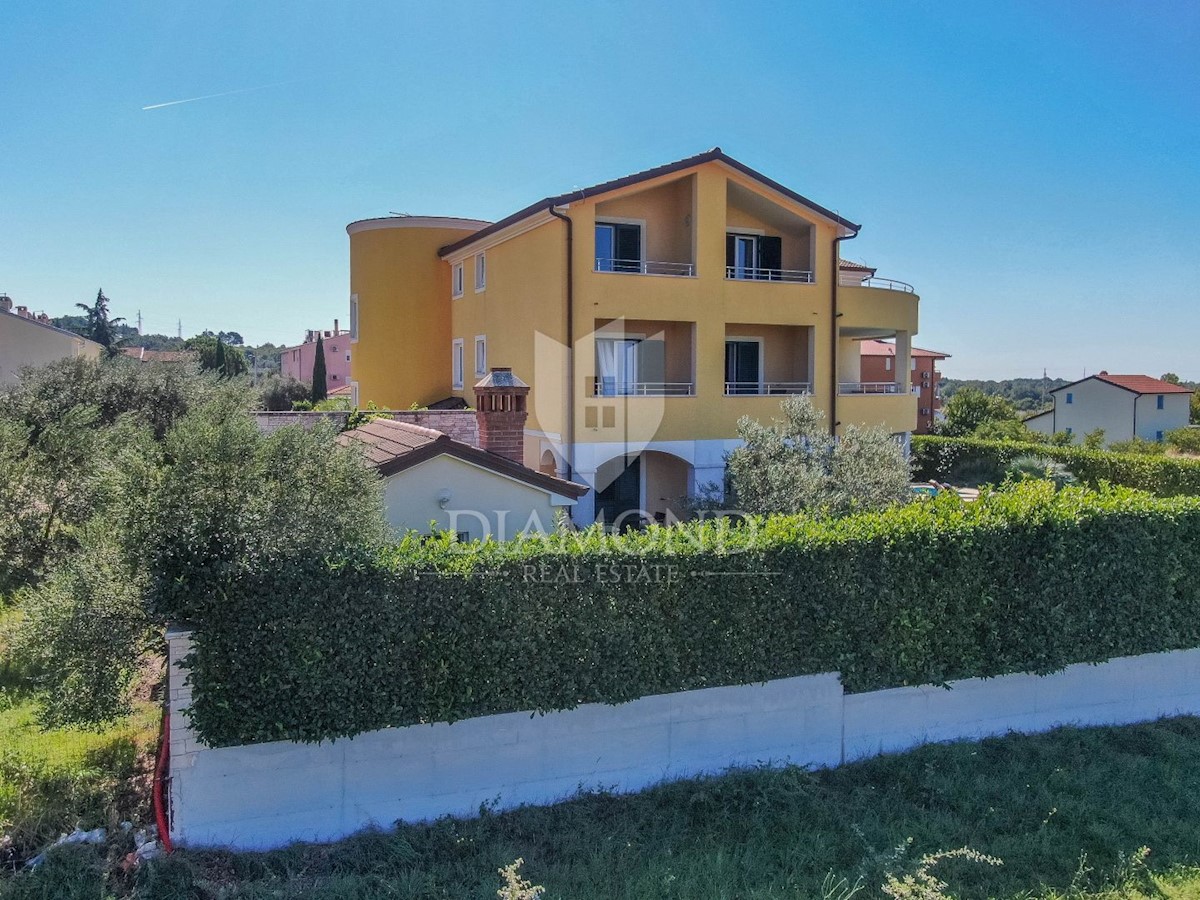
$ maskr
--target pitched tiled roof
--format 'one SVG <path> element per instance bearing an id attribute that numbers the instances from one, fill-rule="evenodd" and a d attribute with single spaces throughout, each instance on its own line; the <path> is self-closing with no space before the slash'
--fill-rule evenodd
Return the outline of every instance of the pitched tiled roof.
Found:
<path id="1" fill-rule="evenodd" d="M 860 344 L 860 355 L 869 356 L 895 356 L 895 343 L 877 340 L 862 340 Z M 920 348 L 912 346 L 911 355 L 915 357 L 930 357 L 938 359 L 950 358 L 950 354 Z"/>
<path id="2" fill-rule="evenodd" d="M 1145 375 L 1112 375 L 1105 372 L 1053 389 L 1052 394 L 1091 379 L 1099 380 L 1138 394 L 1193 393 L 1192 389 Z"/>
<path id="3" fill-rule="evenodd" d="M 875 268 L 861 263 L 849 260 L 841 259 L 839 262 L 839 268 L 843 270 L 860 271 L 873 273 L 877 270 Z"/>
<path id="4" fill-rule="evenodd" d="M 409 423 L 380 418 L 338 435 L 338 442 L 344 446 L 358 446 L 384 478 L 441 455 L 449 455 L 543 490 L 577 499 L 588 491 L 586 486 L 538 472 L 506 458 L 453 439 L 443 432 Z"/>
<path id="5" fill-rule="evenodd" d="M 606 182 L 542 199 L 460 240 L 440 248 L 439 255 L 444 257 L 541 211 L 626 187 L 714 161 L 719 161 L 807 208 L 853 232 L 861 230 L 860 226 L 819 205 L 724 153 L 719 146 L 703 153 Z"/>

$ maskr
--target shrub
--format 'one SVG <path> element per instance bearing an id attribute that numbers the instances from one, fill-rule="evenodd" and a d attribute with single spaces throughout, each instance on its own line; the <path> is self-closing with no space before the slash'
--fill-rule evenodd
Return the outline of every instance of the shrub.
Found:
<path id="1" fill-rule="evenodd" d="M 728 455 L 727 463 L 730 505 L 741 511 L 761 515 L 807 511 L 841 514 L 883 507 L 910 499 L 908 463 L 898 442 L 885 429 L 848 426 L 839 440 L 830 436 L 822 414 L 806 396 L 787 397 L 780 406 L 785 417 L 766 426 L 746 416 L 737 423 L 743 445 Z M 705 501 L 700 497 L 695 504 L 700 509 Z"/>
<path id="2" fill-rule="evenodd" d="M 1200 427 L 1192 426 L 1179 429 L 1169 432 L 1165 436 L 1166 443 L 1177 452 L 1196 455 L 1200 455 Z"/>
<path id="3" fill-rule="evenodd" d="M 260 404 L 263 409 L 269 411 L 291 411 L 297 401 L 310 401 L 310 392 L 308 386 L 303 382 L 289 376 L 273 375 L 264 380 L 260 395 Z"/>
<path id="4" fill-rule="evenodd" d="M 1109 451 L 1115 453 L 1145 455 L 1158 456 L 1166 453 L 1166 445 L 1160 442 L 1150 441 L 1139 437 L 1135 437 L 1127 441 L 1114 442 L 1108 446 Z"/>
<path id="5" fill-rule="evenodd" d="M 188 612 L 196 624 L 191 669 L 194 723 L 205 740 L 218 746 L 281 739 L 317 741 L 380 728 L 518 710 L 557 710 L 589 702 L 620 703 L 645 695 L 837 670 L 851 691 L 1022 671 L 1049 673 L 1071 663 L 1199 645 L 1200 499 L 1158 499 L 1122 488 L 1096 492 L 1029 481 L 965 505 L 953 495 L 842 519 L 792 517 L 697 523 L 616 537 L 592 530 L 470 546 L 408 538 L 388 554 L 291 555 L 237 570 L 219 590 L 205 590 Z"/>
<path id="6" fill-rule="evenodd" d="M 999 483 L 1007 465 L 1018 457 L 1025 455 L 1041 456 L 1065 464 L 1081 483 L 1094 487 L 1106 483 L 1144 490 L 1161 496 L 1200 495 L 1200 460 L 1173 457 L 1088 450 L 1080 447 L 1058 447 L 1049 445 L 983 441 L 966 438 L 944 438 L 933 436 L 914 436 L 911 443 L 914 469 L 919 480 L 945 480 L 954 482 L 964 470 L 986 475 L 973 484 Z"/>
<path id="7" fill-rule="evenodd" d="M 1074 476 L 1063 464 L 1044 457 L 1032 456 L 1023 456 L 1015 459 L 1008 465 L 1005 471 L 1005 480 L 1018 481 L 1029 479 L 1043 479 L 1054 483 L 1056 487 L 1064 487 L 1077 481 Z"/>

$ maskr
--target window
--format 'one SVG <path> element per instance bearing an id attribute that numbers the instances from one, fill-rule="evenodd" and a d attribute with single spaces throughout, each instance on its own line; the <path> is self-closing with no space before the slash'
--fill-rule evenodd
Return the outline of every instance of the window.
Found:
<path id="1" fill-rule="evenodd" d="M 1068 405 L 1073 404 L 1073 393 L 1068 392 L 1066 395 L 1066 402 Z"/>
<path id="2" fill-rule="evenodd" d="M 1070 427 L 1066 427 L 1065 430 L 1066 434 L 1069 436 L 1073 434 L 1073 429 Z"/>
<path id="3" fill-rule="evenodd" d="M 1156 433 L 1156 441 L 1162 442 L 1164 438 L 1164 432 L 1159 429 Z"/>
<path id="4" fill-rule="evenodd" d="M 345 357 L 347 363 L 351 361 L 351 354 L 347 353 Z"/>
<path id="5" fill-rule="evenodd" d="M 475 336 L 475 371 L 476 375 L 486 375 L 487 369 L 486 336 Z"/>
<path id="6" fill-rule="evenodd" d="M 1157 395 L 1156 406 L 1159 411 L 1164 409 L 1164 395 Z"/>
<path id="7" fill-rule="evenodd" d="M 331 374 L 330 376 L 330 380 L 335 381 L 337 381 L 339 376 L 336 374 Z"/>
<path id="8" fill-rule="evenodd" d="M 761 346 L 759 341 L 751 339 L 732 340 L 728 338 L 725 343 L 726 354 L 725 371 L 725 391 L 727 395 L 747 394 L 756 395 L 762 393 Z"/>
<path id="9" fill-rule="evenodd" d="M 775 236 L 740 234 L 729 233 L 726 240 L 727 278 L 744 279 L 780 280 L 782 276 L 782 238 Z"/>
<path id="10" fill-rule="evenodd" d="M 463 388 L 464 378 L 464 341 L 461 339 L 455 339 L 452 343 L 452 387 L 458 389 Z"/>
<path id="11" fill-rule="evenodd" d="M 463 272 L 463 263 L 459 262 L 452 265 L 452 298 L 458 298 L 462 297 L 464 291 Z"/>
<path id="12" fill-rule="evenodd" d="M 350 334 L 352 343 L 358 341 L 359 329 L 358 321 L 359 317 L 359 307 L 357 293 L 350 296 Z"/>
<path id="13" fill-rule="evenodd" d="M 639 272 L 642 268 L 642 229 L 639 224 L 625 223 L 609 223 L 597 222 L 595 229 L 595 267 L 597 272 L 630 271 Z"/>
<path id="14" fill-rule="evenodd" d="M 475 256 L 475 292 L 480 292 L 486 290 L 486 255 L 482 253 Z"/>
<path id="15" fill-rule="evenodd" d="M 892 371 L 892 357 L 885 357 L 885 371 Z"/>
<path id="16" fill-rule="evenodd" d="M 910 365 L 911 371 L 917 371 L 917 359 L 913 358 Z"/>
<path id="17" fill-rule="evenodd" d="M 329 347 L 329 351 L 332 352 L 336 353 L 337 349 L 336 345 L 332 345 Z"/>

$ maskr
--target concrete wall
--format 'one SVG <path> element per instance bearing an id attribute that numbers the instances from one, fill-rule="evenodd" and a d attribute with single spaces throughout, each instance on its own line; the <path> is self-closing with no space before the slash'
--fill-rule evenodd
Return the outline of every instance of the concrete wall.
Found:
<path id="1" fill-rule="evenodd" d="M 1118 659 L 1098 665 L 1075 665 L 1051 676 L 1015 675 L 953 682 L 949 689 L 927 686 L 845 695 L 836 674 L 795 677 L 761 684 L 715 688 L 642 698 L 619 706 L 590 705 L 537 717 L 521 712 L 439 724 L 379 730 L 347 740 L 310 745 L 283 742 L 215 749 L 199 745 L 182 714 L 192 699 L 178 663 L 191 646 L 186 632 L 168 634 L 170 653 L 172 835 L 179 845 L 264 849 L 297 840 L 333 840 L 369 825 L 477 814 L 481 802 L 495 802 L 499 808 L 555 802 L 589 786 L 630 792 L 667 780 L 766 763 L 826 767 L 931 742 L 1044 731 L 1060 725 L 1115 725 L 1151 720 L 1170 715 L 1200 713 L 1200 649 Z"/>

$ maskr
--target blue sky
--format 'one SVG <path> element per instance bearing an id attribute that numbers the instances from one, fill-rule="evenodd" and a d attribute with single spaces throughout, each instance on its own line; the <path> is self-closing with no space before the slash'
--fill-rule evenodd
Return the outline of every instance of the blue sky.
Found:
<path id="1" fill-rule="evenodd" d="M 916 286 L 922 297 L 920 345 L 953 353 L 944 369 L 954 377 L 1077 376 L 1102 369 L 1200 378 L 1200 53 L 1200 3 L 1083 2 L 591 3 L 205 2 L 3 4 L 0 11 L 0 289 L 30 307 L 61 315 L 102 285 L 120 316 L 143 314 L 146 331 L 238 330 L 250 341 L 295 342 L 306 329 L 348 317 L 348 221 L 396 211 L 496 219 L 536 199 L 690 155 L 715 146 L 865 226 L 847 253 Z M 149 110 L 143 106 L 260 86 L 250 91 Z"/>

